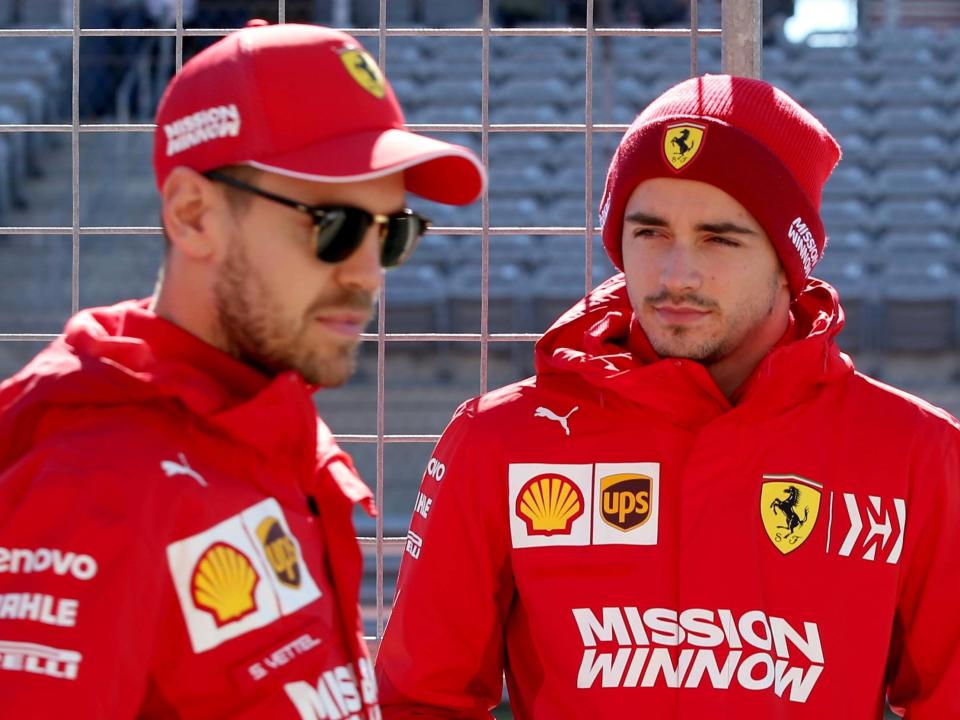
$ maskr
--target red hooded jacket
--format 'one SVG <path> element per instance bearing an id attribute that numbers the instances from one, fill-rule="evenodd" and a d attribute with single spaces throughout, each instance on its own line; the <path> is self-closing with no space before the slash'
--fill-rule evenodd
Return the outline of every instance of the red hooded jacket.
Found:
<path id="1" fill-rule="evenodd" d="M 145 303 L 130 303 L 78 313 L 68 324 L 64 334 L 0 389 L 0 716 L 14 718 L 378 718 L 375 681 L 362 636 L 357 601 L 362 562 L 351 519 L 355 502 L 370 507 L 371 494 L 313 409 L 310 387 L 292 371 L 268 379 L 147 310 Z"/>
<path id="2" fill-rule="evenodd" d="M 956 420 L 937 408 L 859 374 L 833 341 L 843 323 L 836 292 L 813 280 L 793 306 L 792 338 L 784 338 L 763 360 L 731 405 L 700 363 L 656 357 L 632 316 L 622 274 L 605 283 L 558 321 L 536 345 L 537 376 L 467 402 L 457 410 L 424 475 L 402 562 L 395 604 L 376 660 L 384 718 L 486 718 L 499 700 L 504 671 L 516 718 L 549 720 L 641 717 L 662 720 L 880 719 L 886 695 L 911 720 L 956 720 L 960 715 L 960 438 Z"/>

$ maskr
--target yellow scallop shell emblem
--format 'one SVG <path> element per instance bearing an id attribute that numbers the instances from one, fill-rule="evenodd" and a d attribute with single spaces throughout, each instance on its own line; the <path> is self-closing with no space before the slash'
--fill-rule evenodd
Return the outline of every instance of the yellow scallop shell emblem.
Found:
<path id="1" fill-rule="evenodd" d="M 534 477 L 523 486 L 517 498 L 516 513 L 526 523 L 528 535 L 541 535 L 570 534 L 573 522 L 584 513 L 584 501 L 581 490 L 573 481 L 561 475 L 553 474 L 545 474 Z"/>
<path id="2" fill-rule="evenodd" d="M 193 600 L 197 607 L 210 613 L 219 626 L 241 619 L 256 610 L 255 591 L 259 578 L 250 561 L 242 552 L 224 542 L 217 542 L 205 551 L 196 565 L 191 585 Z"/>

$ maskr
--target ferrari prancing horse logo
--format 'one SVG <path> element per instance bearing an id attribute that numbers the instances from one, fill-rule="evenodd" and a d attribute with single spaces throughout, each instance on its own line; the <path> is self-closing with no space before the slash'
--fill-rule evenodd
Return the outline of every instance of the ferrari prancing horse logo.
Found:
<path id="1" fill-rule="evenodd" d="M 787 554 L 799 548 L 813 531 L 818 515 L 821 497 L 822 485 L 798 476 L 788 475 L 764 475 L 760 503 L 760 514 L 767 535 L 776 548 L 783 554 Z"/>
<path id="2" fill-rule="evenodd" d="M 663 147 L 664 157 L 668 164 L 676 171 L 680 171 L 697 156 L 703 145 L 707 126 L 690 123 L 678 123 L 667 126 L 664 134 Z"/>
<path id="3" fill-rule="evenodd" d="M 379 100 L 385 96 L 385 84 L 383 75 L 379 67 L 370 55 L 360 48 L 351 48 L 340 52 L 340 58 L 352 78 L 362 87 Z"/>

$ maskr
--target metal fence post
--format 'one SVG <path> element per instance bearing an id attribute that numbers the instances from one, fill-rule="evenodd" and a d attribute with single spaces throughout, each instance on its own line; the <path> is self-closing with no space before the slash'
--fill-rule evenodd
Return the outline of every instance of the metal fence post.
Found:
<path id="1" fill-rule="evenodd" d="M 724 0 L 722 7 L 722 68 L 724 73 L 741 76 L 757 78 L 762 77 L 762 0 Z"/>

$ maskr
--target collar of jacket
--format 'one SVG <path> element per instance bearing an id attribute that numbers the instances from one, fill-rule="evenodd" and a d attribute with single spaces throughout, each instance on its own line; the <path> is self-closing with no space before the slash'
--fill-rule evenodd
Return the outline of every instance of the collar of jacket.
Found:
<path id="1" fill-rule="evenodd" d="M 348 455 L 340 449 L 326 425 L 318 420 L 311 396 L 316 389 L 308 385 L 297 372 L 284 372 L 271 379 L 148 310 L 149 299 L 82 311 L 69 321 L 63 336 L 42 352 L 23 370 L 0 387 L 0 433 L 8 427 L 14 440 L 0 454 L 0 469 L 29 446 L 35 428 L 46 407 L 74 405 L 114 405 L 167 400 L 178 402 L 212 428 L 251 448 L 273 463 L 290 463 L 296 477 L 303 478 L 305 492 L 327 497 L 336 488 L 318 480 L 318 474 L 329 476 L 344 496 L 372 510 L 371 492 L 358 477 Z M 318 473 L 321 468 L 336 464 L 349 472 Z M 271 488 L 273 494 L 283 488 Z"/>
<path id="2" fill-rule="evenodd" d="M 812 279 L 791 307 L 791 337 L 785 337 L 773 347 L 738 391 L 736 406 L 720 391 L 704 365 L 691 360 L 658 357 L 632 314 L 623 273 L 602 284 L 558 319 L 536 344 L 537 377 L 550 382 L 553 375 L 576 374 L 599 391 L 602 401 L 610 395 L 651 409 L 674 423 L 687 428 L 698 428 L 727 412 L 762 415 L 779 412 L 802 402 L 823 386 L 853 371 L 853 363 L 837 346 L 834 339 L 844 324 L 843 313 L 836 291 L 826 283 Z"/>

